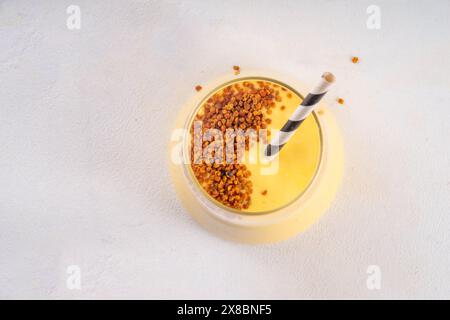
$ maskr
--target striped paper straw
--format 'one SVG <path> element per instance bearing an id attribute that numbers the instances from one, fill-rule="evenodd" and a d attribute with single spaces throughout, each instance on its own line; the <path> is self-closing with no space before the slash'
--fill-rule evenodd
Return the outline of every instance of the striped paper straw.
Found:
<path id="1" fill-rule="evenodd" d="M 266 147 L 265 154 L 270 160 L 273 159 L 292 136 L 304 120 L 313 110 L 324 95 L 326 94 L 329 87 L 335 80 L 333 73 L 325 72 L 322 76 L 318 85 L 309 93 L 296 110 L 292 114 L 289 119 Z"/>

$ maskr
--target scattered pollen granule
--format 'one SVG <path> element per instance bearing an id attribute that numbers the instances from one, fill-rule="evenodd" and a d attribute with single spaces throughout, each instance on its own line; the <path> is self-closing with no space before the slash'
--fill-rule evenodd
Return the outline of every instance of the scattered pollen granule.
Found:
<path id="1" fill-rule="evenodd" d="M 357 63 L 359 62 L 359 58 L 355 56 L 354 55 L 351 59 L 352 63 L 356 64 Z"/>
<path id="2" fill-rule="evenodd" d="M 202 86 L 198 85 L 196 85 L 195 88 L 196 91 L 198 92 L 202 90 Z"/>
<path id="3" fill-rule="evenodd" d="M 339 99 L 338 97 L 337 102 L 342 105 L 343 103 L 344 105 L 344 99 L 340 98 Z"/>
<path id="4" fill-rule="evenodd" d="M 280 110 L 285 110 L 286 107 L 284 105 L 280 107 Z"/>
<path id="5" fill-rule="evenodd" d="M 268 191 L 266 190 L 264 190 L 260 193 L 265 196 L 266 194 L 267 196 Z"/>
<path id="6" fill-rule="evenodd" d="M 234 66 L 233 67 L 234 73 L 235 75 L 239 75 L 240 73 L 240 67 L 236 65 Z"/>
<path id="7" fill-rule="evenodd" d="M 292 98 L 292 94 L 291 93 L 287 93 L 287 98 L 290 99 Z"/>
<path id="8" fill-rule="evenodd" d="M 323 115 L 324 113 L 324 111 L 322 110 L 318 110 L 318 112 L 316 112 L 320 115 Z"/>

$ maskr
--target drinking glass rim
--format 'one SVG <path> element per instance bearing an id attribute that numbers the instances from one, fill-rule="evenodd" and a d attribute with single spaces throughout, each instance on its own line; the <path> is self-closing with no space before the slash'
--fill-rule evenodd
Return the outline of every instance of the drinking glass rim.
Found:
<path id="1" fill-rule="evenodd" d="M 291 201 L 284 205 L 274 209 L 258 212 L 244 211 L 232 208 L 224 205 L 209 195 L 202 187 L 195 176 L 193 172 L 190 160 L 189 139 L 190 132 L 190 128 L 196 114 L 210 96 L 220 89 L 234 83 L 249 80 L 253 81 L 256 80 L 268 81 L 285 87 L 290 90 L 304 100 L 304 96 L 289 85 L 278 80 L 262 76 L 246 76 L 227 81 L 217 86 L 208 92 L 192 110 L 188 116 L 184 127 L 187 135 L 183 142 L 183 158 L 189 160 L 183 164 L 183 172 L 185 177 L 188 181 L 192 191 L 197 195 L 196 190 L 201 195 L 207 203 L 201 202 L 206 205 L 210 204 L 223 210 L 229 213 L 247 217 L 264 216 L 278 212 L 290 206 L 298 201 L 310 188 L 316 179 L 322 165 L 323 157 L 323 130 L 319 119 L 315 111 L 311 113 L 319 130 L 320 146 L 319 162 L 311 180 L 301 193 Z"/>

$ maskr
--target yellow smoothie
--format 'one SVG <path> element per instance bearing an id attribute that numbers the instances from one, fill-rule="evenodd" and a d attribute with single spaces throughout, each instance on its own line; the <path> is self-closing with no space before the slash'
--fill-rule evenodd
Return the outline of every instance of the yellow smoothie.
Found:
<path id="1" fill-rule="evenodd" d="M 281 151 L 278 156 L 278 164 L 273 173 L 267 174 L 269 164 L 258 159 L 257 161 L 250 161 L 249 153 L 257 154 L 259 145 L 255 144 L 246 151 L 243 163 L 251 173 L 250 180 L 252 184 L 251 202 L 248 208 L 239 209 L 244 213 L 251 214 L 267 213 L 280 208 L 296 200 L 306 189 L 310 184 L 316 173 L 320 162 L 322 146 L 320 126 L 315 112 L 305 120 L 286 146 Z M 279 93 L 279 99 L 273 101 L 274 105 L 270 110 L 270 114 L 263 112 L 266 118 L 270 118 L 270 123 L 266 125 L 269 131 L 280 129 L 302 101 L 301 96 L 292 89 L 274 81 L 264 80 L 264 84 L 268 85 Z M 228 83 L 210 94 L 206 100 L 218 92 L 222 91 L 224 87 L 232 85 L 241 85 L 245 82 L 253 84 L 255 88 L 259 88 L 260 79 L 246 79 Z M 203 105 L 201 105 L 196 113 L 204 113 Z"/>
<path id="2" fill-rule="evenodd" d="M 297 91 L 287 85 L 268 78 L 248 77 L 243 78 L 231 80 L 224 78 L 209 86 L 205 86 L 182 110 L 174 127 L 169 148 L 169 167 L 175 189 L 182 204 L 193 217 L 204 227 L 213 233 L 226 239 L 248 243 L 265 243 L 283 240 L 303 231 L 316 221 L 329 207 L 338 189 L 343 171 L 343 147 L 339 129 L 331 113 L 322 104 L 302 124 L 294 135 L 278 154 L 278 170 L 273 174 L 263 174 L 270 165 L 259 161 L 255 163 L 250 161 L 249 156 L 258 146 L 254 145 L 245 151 L 243 170 L 251 173 L 244 182 L 251 185 L 251 190 L 247 189 L 250 199 L 244 197 L 243 202 L 248 201 L 246 205 L 239 208 L 234 208 L 222 202 L 220 197 L 214 197 L 197 176 L 190 160 L 192 139 L 190 130 L 195 117 L 205 111 L 204 106 L 210 97 L 230 84 L 241 84 L 245 81 L 254 83 L 262 80 L 277 88 L 281 95 L 275 102 L 275 106 L 265 117 L 270 119 L 266 127 L 273 130 L 281 128 L 302 100 Z M 306 92 L 307 87 L 303 87 L 294 79 L 290 79 L 290 83 Z M 176 130 L 182 130 L 182 135 L 178 134 Z"/>

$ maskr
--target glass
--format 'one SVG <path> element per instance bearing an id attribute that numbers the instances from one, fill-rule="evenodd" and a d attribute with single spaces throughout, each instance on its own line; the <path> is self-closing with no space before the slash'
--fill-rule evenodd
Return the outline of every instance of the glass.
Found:
<path id="1" fill-rule="evenodd" d="M 270 242 L 285 239 L 305 229 L 316 220 L 324 212 L 331 202 L 337 190 L 342 173 L 343 159 L 342 144 L 338 129 L 329 111 L 325 110 L 320 116 L 313 112 L 311 119 L 319 132 L 319 153 L 317 164 L 310 180 L 302 191 L 297 194 L 292 200 L 274 209 L 266 211 L 250 212 L 238 210 L 225 206 L 208 195 L 200 185 L 197 180 L 188 161 L 190 157 L 189 130 L 195 115 L 204 103 L 213 93 L 230 84 L 247 80 L 259 80 L 273 82 L 285 87 L 303 99 L 302 95 L 291 86 L 279 81 L 266 77 L 251 76 L 227 81 L 218 86 L 214 86 L 201 100 L 191 106 L 187 113 L 182 114 L 180 123 L 186 131 L 182 145 L 181 155 L 187 163 L 176 165 L 171 161 L 171 172 L 176 190 L 183 204 L 194 217 L 204 226 L 215 233 L 226 238 L 239 241 L 256 243 L 263 242 Z M 333 154 L 333 158 L 329 159 L 329 153 Z"/>

